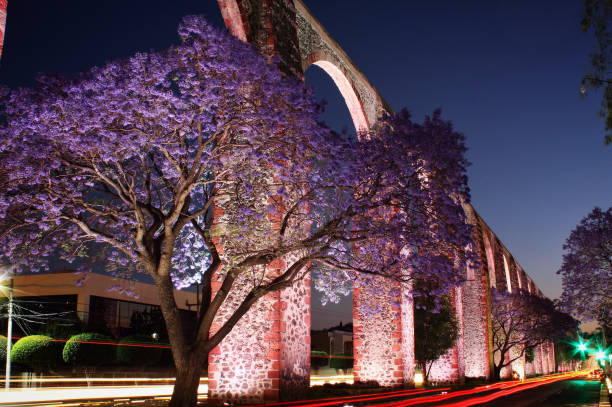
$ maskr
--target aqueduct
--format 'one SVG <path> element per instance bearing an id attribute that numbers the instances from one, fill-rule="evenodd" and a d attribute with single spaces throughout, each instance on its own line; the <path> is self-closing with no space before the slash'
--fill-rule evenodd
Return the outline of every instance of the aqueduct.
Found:
<path id="1" fill-rule="evenodd" d="M 265 299 L 222 344 L 209 361 L 209 394 L 213 399 L 231 396 L 265 399 L 278 399 L 286 392 L 299 393 L 299 388 L 307 386 L 309 373 L 310 312 L 309 301 L 310 281 L 303 285 Z M 310 65 L 314 64 L 322 68 L 333 80 L 345 101 L 357 131 L 367 131 L 389 107 L 365 76 L 300 0 L 218 0 L 226 26 L 235 36 L 256 46 L 263 54 L 280 56 L 280 68 L 287 73 L 301 76 Z M 453 349 L 434 363 L 430 379 L 440 382 L 460 382 L 467 378 L 489 378 L 492 372 L 493 356 L 490 332 L 490 287 L 510 291 L 521 289 L 543 295 L 493 232 L 471 206 L 465 208 L 469 220 L 475 227 L 474 239 L 481 255 L 482 268 L 466 270 L 466 282 L 454 290 L 453 299 L 460 326 L 460 336 Z M 414 341 L 412 304 L 402 304 L 401 309 L 394 309 L 390 302 L 380 303 L 383 312 L 373 318 L 366 318 L 357 311 L 364 295 L 357 287 L 354 291 L 354 377 L 356 381 L 375 380 L 384 385 L 411 385 L 414 379 Z M 524 358 L 517 361 L 502 374 L 510 375 L 512 369 L 527 374 L 551 372 L 555 370 L 554 348 L 550 344 L 536 348 L 534 362 L 526 363 Z M 256 324 L 268 318 L 273 324 Z M 252 334 L 255 326 L 260 332 Z"/>
<path id="2" fill-rule="evenodd" d="M 209 357 L 209 397 L 213 399 L 239 399 L 243 401 L 276 400 L 291 392 L 295 398 L 309 385 L 310 365 L 310 280 L 281 292 L 271 294 L 259 301 Z M 363 74 L 300 0 L 218 0 L 226 26 L 237 37 L 256 46 L 263 54 L 280 56 L 279 68 L 289 74 L 301 76 L 311 64 L 318 65 L 328 73 L 344 98 L 357 131 L 367 131 L 389 107 Z M 495 234 L 469 204 L 465 209 L 469 221 L 475 226 L 474 239 L 481 258 L 481 268 L 465 270 L 466 283 L 455 289 L 452 296 L 460 327 L 460 335 L 454 347 L 434 363 L 430 379 L 439 382 L 461 382 L 467 378 L 490 378 L 493 364 L 490 307 L 490 287 L 510 291 L 521 289 L 540 295 L 540 291 Z M 377 381 L 384 386 L 412 385 L 414 378 L 414 337 L 412 304 L 402 304 L 398 310 L 387 300 L 379 300 L 383 312 L 372 318 L 366 318 L 357 311 L 364 295 L 357 287 L 354 292 L 354 377 L 356 381 Z M 554 349 L 551 343 L 537 347 L 533 362 L 527 363 L 523 356 L 502 374 L 509 375 L 512 369 L 526 374 L 547 373 L 555 370 Z M 0 53 L 5 24 L 7 0 L 0 0 Z"/>

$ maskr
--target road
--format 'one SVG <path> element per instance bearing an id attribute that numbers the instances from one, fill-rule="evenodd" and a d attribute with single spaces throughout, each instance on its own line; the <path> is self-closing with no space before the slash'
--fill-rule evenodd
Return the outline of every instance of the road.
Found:
<path id="1" fill-rule="evenodd" d="M 600 382 L 595 380 L 589 380 L 581 378 L 557 382 L 534 389 L 526 390 L 510 396 L 497 399 L 494 402 L 477 405 L 480 407 L 558 407 L 587 407 L 597 406 L 599 401 L 600 387 Z"/>
<path id="2" fill-rule="evenodd" d="M 533 407 L 560 406 L 575 407 L 598 406 L 600 385 L 599 381 L 589 380 L 579 373 L 565 373 L 531 378 L 524 381 L 508 381 L 455 390 L 450 388 L 410 389 L 379 393 L 267 404 L 266 407 L 290 407 L 307 406 L 311 407 L 354 406 L 405 407 L 411 406 L 482 407 Z M 133 379 L 139 383 L 128 384 L 110 383 L 103 385 L 106 380 L 114 381 L 118 379 L 90 379 L 90 388 L 78 383 L 71 383 L 76 379 L 47 379 L 47 381 L 59 381 L 71 387 L 42 387 L 31 389 L 16 389 L 0 393 L 0 406 L 23 406 L 70 407 L 79 405 L 84 401 L 142 401 L 168 398 L 172 390 L 170 379 Z M 206 400 L 207 384 L 205 379 L 199 386 L 201 401 Z M 155 383 L 156 380 L 162 380 L 166 382 Z"/>
<path id="3" fill-rule="evenodd" d="M 322 399 L 275 403 L 264 405 L 268 407 L 308 407 L 365 406 L 392 407 L 425 406 L 467 407 L 476 406 L 510 406 L 515 407 L 530 406 L 596 406 L 599 399 L 599 382 L 584 380 L 584 375 L 580 373 L 566 373 L 549 375 L 532 378 L 522 381 L 508 381 L 478 386 L 471 388 L 454 390 L 446 388 L 400 390 L 389 392 L 354 396 L 332 397 Z"/>

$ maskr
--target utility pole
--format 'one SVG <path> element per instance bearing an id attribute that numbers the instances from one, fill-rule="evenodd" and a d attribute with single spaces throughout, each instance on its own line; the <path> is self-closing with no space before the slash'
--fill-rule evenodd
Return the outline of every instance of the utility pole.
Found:
<path id="1" fill-rule="evenodd" d="M 11 361 L 10 359 L 12 343 L 12 325 L 13 303 L 13 280 L 10 278 L 8 288 L 8 320 L 7 331 L 6 354 L 5 383 L 5 390 L 9 391 L 10 387 L 11 367 Z"/>

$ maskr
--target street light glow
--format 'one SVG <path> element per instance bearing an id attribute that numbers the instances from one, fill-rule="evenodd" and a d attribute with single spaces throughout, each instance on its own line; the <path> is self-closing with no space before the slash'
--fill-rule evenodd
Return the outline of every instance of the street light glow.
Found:
<path id="1" fill-rule="evenodd" d="M 585 344 L 584 343 L 580 343 L 578 346 L 578 350 L 582 352 L 586 351 L 586 349 L 587 349 Z"/>

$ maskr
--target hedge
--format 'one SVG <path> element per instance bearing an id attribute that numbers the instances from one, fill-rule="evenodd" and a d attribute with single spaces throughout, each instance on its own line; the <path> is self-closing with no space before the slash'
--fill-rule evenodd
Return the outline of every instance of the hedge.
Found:
<path id="1" fill-rule="evenodd" d="M 328 366 L 329 361 L 329 357 L 327 353 L 323 351 L 311 351 L 311 366 L 314 368 L 318 368 Z"/>
<path id="2" fill-rule="evenodd" d="M 114 340 L 106 335 L 95 333 L 84 333 L 73 335 L 66 343 L 63 349 L 62 355 L 64 362 L 74 366 L 79 366 L 90 367 L 114 362 L 115 352 L 115 344 L 108 344 Z M 104 344 L 96 343 L 87 343 L 90 342 L 105 342 Z"/>
<path id="3" fill-rule="evenodd" d="M 134 335 L 129 335 L 119 341 L 116 353 L 116 359 L 119 364 L 130 365 L 152 365 L 157 363 L 160 361 L 162 353 L 162 349 L 155 346 L 159 344 L 153 341 L 150 336 L 142 334 L 132 334 Z"/>
<path id="4" fill-rule="evenodd" d="M 331 355 L 330 360 L 330 368 L 341 369 L 348 369 L 353 367 L 353 356 L 345 354 L 337 354 L 335 355 Z"/>
<path id="5" fill-rule="evenodd" d="M 12 346 L 11 355 L 11 362 L 24 367 L 32 369 L 36 371 L 43 371 L 60 364 L 62 359 L 61 355 L 63 343 L 45 335 L 30 335 L 20 339 Z"/>

